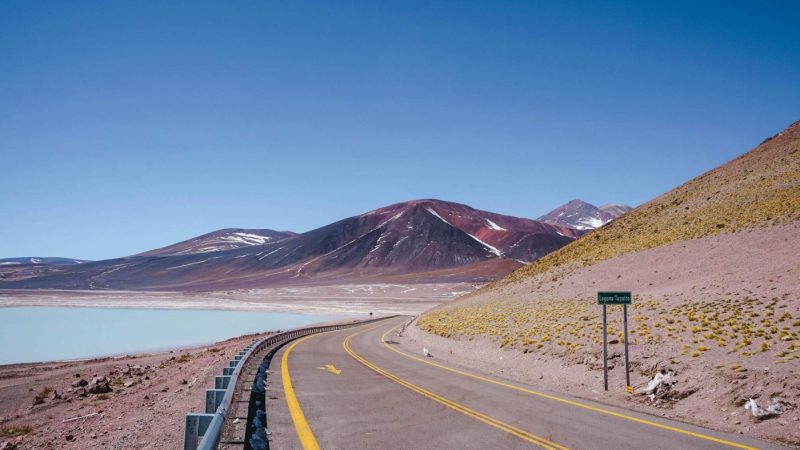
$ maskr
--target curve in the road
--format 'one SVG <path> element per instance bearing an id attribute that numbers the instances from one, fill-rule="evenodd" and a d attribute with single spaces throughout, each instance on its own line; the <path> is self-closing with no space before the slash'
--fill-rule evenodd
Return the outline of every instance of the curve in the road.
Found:
<path id="1" fill-rule="evenodd" d="M 410 390 L 468 416 L 494 427 L 509 433 L 524 440 L 546 449 L 550 449 L 567 450 L 567 448 L 526 431 L 498 420 L 492 417 L 469 408 L 456 402 L 413 384 L 395 375 L 368 361 L 353 351 L 349 344 L 351 338 L 378 327 L 373 327 L 353 333 L 345 338 L 343 342 L 343 348 L 348 354 L 361 363 L 372 370 L 388 379 L 397 383 Z"/>
<path id="2" fill-rule="evenodd" d="M 687 448 L 710 449 L 723 447 L 749 449 L 761 447 L 754 439 L 727 435 L 688 424 L 684 426 L 665 419 L 649 418 L 643 414 L 538 391 L 535 387 L 474 373 L 464 368 L 449 366 L 396 348 L 390 336 L 400 322 L 366 327 L 358 330 L 324 333 L 311 345 L 299 345 L 308 338 L 289 344 L 280 359 L 284 399 L 270 397 L 284 405 L 273 404 L 273 424 L 286 424 L 286 428 L 276 427 L 275 442 L 286 448 L 313 449 L 346 445 L 353 448 L 425 448 L 432 443 L 447 442 L 462 448 L 521 448 L 530 445 L 551 449 L 580 448 Z M 326 369 L 330 364 L 320 366 L 320 361 L 335 363 L 341 370 Z M 489 426 L 469 427 L 472 419 Z M 430 399 L 415 403 L 414 396 Z M 295 371 L 293 380 L 290 373 L 289 360 Z M 783 448 L 763 442 L 765 448 Z M 305 387 L 296 391 L 293 381 Z"/>
<path id="3" fill-rule="evenodd" d="M 444 365 L 418 357 L 392 347 L 386 340 L 386 336 L 397 329 L 401 325 L 397 325 L 389 330 L 381 336 L 381 342 L 385 347 L 402 356 L 423 363 L 463 376 L 488 383 L 555 401 L 596 412 L 647 425 L 709 441 L 714 442 L 736 448 L 748 450 L 758 450 L 753 447 L 698 433 L 650 421 L 581 403 L 566 399 L 561 398 L 500 381 L 488 378 Z"/>

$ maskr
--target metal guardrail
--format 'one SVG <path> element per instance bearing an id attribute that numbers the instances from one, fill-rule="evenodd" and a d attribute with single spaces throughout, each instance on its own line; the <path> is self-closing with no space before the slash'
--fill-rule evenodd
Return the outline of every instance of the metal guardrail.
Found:
<path id="1" fill-rule="evenodd" d="M 233 400 L 235 390 L 245 363 L 253 354 L 273 345 L 281 346 L 292 340 L 311 334 L 348 328 L 390 318 L 395 316 L 389 316 L 380 318 L 344 324 L 304 328 L 285 332 L 254 340 L 230 360 L 228 367 L 223 368 L 222 375 L 215 378 L 214 388 L 206 390 L 204 413 L 187 413 L 185 419 L 184 450 L 215 450 L 219 444 L 227 415 Z"/>

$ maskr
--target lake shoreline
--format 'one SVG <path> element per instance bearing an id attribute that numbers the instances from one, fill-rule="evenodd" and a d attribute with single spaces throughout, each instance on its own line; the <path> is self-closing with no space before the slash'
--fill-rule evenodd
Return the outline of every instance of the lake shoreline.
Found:
<path id="1" fill-rule="evenodd" d="M 52 290 L 0 290 L 0 307 L 49 307 L 186 310 L 199 310 L 281 312 L 320 315 L 343 315 L 388 314 L 415 315 L 473 290 L 479 286 L 463 283 L 435 284 L 373 284 L 351 285 L 308 286 L 257 289 L 241 291 L 203 292 L 76 291 Z"/>
<path id="2" fill-rule="evenodd" d="M 204 406 L 204 390 L 213 387 L 215 377 L 232 357 L 253 339 L 271 334 L 259 333 L 240 336 L 204 345 L 192 346 L 179 349 L 122 356 L 94 358 L 83 360 L 22 363 L 0 366 L 0 424 L 4 427 L 32 427 L 31 431 L 20 438 L 0 437 L 0 444 L 6 441 L 14 442 L 18 439 L 20 448 L 62 448 L 66 443 L 76 448 L 111 448 L 124 442 L 126 448 L 142 448 L 155 445 L 165 448 L 181 448 L 183 432 L 182 417 L 190 411 L 201 412 Z M 96 376 L 105 376 L 112 380 L 112 393 L 81 397 L 71 384 L 81 379 L 89 381 Z M 141 367 L 141 376 L 124 375 L 132 367 Z M 50 391 L 39 404 L 35 404 L 37 394 Z"/>
<path id="3" fill-rule="evenodd" d="M 0 364 L 32 363 L 38 361 L 69 361 L 152 353 L 212 344 L 222 340 L 244 335 L 305 327 L 317 323 L 355 319 L 349 315 L 337 314 L 300 314 L 295 312 L 210 310 L 140 309 L 46 307 L 6 307 L 2 311 L 5 324 L 0 330 Z"/>

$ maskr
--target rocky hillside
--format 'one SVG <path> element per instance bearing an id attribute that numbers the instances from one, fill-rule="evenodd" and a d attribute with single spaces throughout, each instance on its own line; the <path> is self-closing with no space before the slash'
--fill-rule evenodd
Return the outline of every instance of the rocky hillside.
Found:
<path id="1" fill-rule="evenodd" d="M 800 219 L 800 121 L 785 130 L 767 139 L 755 149 L 666 193 L 628 213 L 619 219 L 564 248 L 514 273 L 503 281 L 520 280 L 527 276 L 543 273 L 554 268 L 570 268 L 581 267 L 620 255 L 656 247 L 674 242 L 790 222 Z"/>
<path id="2" fill-rule="evenodd" d="M 528 382 L 659 414 L 668 414 L 709 426 L 800 445 L 800 429 L 787 427 L 799 417 L 800 384 L 794 374 L 800 369 L 800 197 L 800 123 L 796 123 L 749 152 L 641 206 L 609 224 L 475 292 L 421 315 L 411 337 L 443 358 L 453 357 L 457 362 L 517 376 Z M 598 290 L 631 290 L 635 301 L 629 310 L 632 383 L 639 394 L 626 396 L 619 358 L 623 343 L 621 316 L 615 307 L 610 313 L 612 393 L 602 395 L 601 325 L 595 294 Z M 643 392 L 656 370 L 672 371 L 670 384 L 650 397 Z M 751 397 L 762 409 L 772 405 L 777 412 L 765 420 L 742 408 Z"/>

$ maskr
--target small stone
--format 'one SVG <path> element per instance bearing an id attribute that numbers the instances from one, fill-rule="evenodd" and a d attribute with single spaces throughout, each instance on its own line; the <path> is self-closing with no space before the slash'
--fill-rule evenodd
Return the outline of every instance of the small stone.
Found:
<path id="1" fill-rule="evenodd" d="M 64 438 L 68 441 L 72 441 L 74 440 L 74 436 L 71 434 L 69 434 Z"/>
<path id="2" fill-rule="evenodd" d="M 97 437 L 96 433 L 92 432 L 90 435 L 90 438 L 93 439 L 97 439 Z"/>

